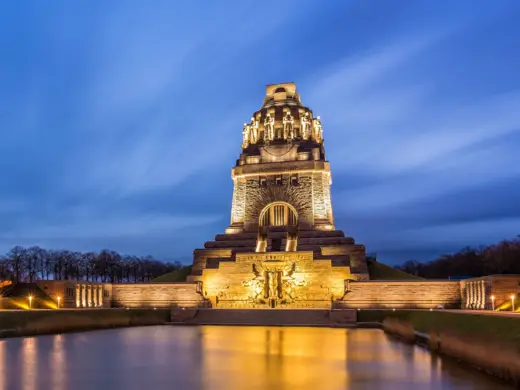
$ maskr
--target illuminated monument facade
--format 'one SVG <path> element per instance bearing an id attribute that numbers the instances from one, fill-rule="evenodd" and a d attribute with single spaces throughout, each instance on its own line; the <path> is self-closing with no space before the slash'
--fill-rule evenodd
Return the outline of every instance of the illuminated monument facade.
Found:
<path id="1" fill-rule="evenodd" d="M 300 307 L 329 308 L 344 297 L 348 280 L 368 280 L 368 274 L 364 246 L 356 244 L 340 230 L 335 230 L 330 191 L 331 180 L 330 162 L 326 161 L 322 125 L 319 116 L 314 116 L 312 111 L 302 104 L 294 82 L 267 86 L 263 105 L 244 126 L 242 132 L 242 152 L 232 172 L 234 186 L 230 225 L 224 234 L 217 235 L 214 241 L 206 242 L 203 249 L 195 249 L 192 272 L 187 281 L 201 281 L 204 296 L 211 301 L 212 307 L 223 308 Z"/>

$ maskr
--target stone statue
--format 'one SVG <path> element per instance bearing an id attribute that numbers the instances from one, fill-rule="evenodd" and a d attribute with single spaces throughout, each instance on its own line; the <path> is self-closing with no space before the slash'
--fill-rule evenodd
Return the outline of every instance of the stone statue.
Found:
<path id="1" fill-rule="evenodd" d="M 246 149 L 249 144 L 251 139 L 251 125 L 244 123 L 243 132 L 243 139 L 242 148 Z"/>
<path id="2" fill-rule="evenodd" d="M 258 142 L 259 130 L 259 124 L 257 120 L 253 117 L 251 117 L 251 131 L 250 142 L 253 143 L 253 144 Z"/>
<path id="3" fill-rule="evenodd" d="M 317 117 L 313 119 L 313 138 L 317 141 L 315 142 L 321 143 L 323 139 L 323 132 L 320 116 L 317 116 Z"/>
<path id="4" fill-rule="evenodd" d="M 293 131 L 294 125 L 293 127 L 294 122 L 293 118 L 290 112 L 288 110 L 283 118 L 283 138 L 286 139 L 292 140 L 294 137 L 294 129 Z"/>
<path id="5" fill-rule="evenodd" d="M 311 121 L 309 117 L 309 113 L 307 112 L 302 116 L 300 117 L 301 127 L 301 135 L 304 140 L 305 140 L 309 139 L 311 134 L 310 135 L 311 130 L 310 125 L 311 127 Z"/>
<path id="6" fill-rule="evenodd" d="M 276 272 L 269 272 L 268 282 L 269 284 L 269 298 L 273 299 L 277 299 L 279 294 L 278 293 L 278 273 Z"/>
<path id="7" fill-rule="evenodd" d="M 268 142 L 273 140 L 274 138 L 274 118 L 269 114 L 267 114 L 265 119 L 264 122 L 264 141 Z"/>

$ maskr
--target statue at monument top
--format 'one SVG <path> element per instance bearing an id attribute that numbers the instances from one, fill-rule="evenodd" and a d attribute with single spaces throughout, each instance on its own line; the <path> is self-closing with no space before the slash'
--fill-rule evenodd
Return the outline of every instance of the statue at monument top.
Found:
<path id="1" fill-rule="evenodd" d="M 300 141 L 311 142 L 315 144 L 322 144 L 323 140 L 323 133 L 322 124 L 319 116 L 314 117 L 312 110 L 302 104 L 294 82 L 285 83 L 266 85 L 266 93 L 262 107 L 252 115 L 250 123 L 244 124 L 243 131 L 243 139 L 242 146 L 245 151 L 250 145 L 258 144 L 261 147 L 270 144 L 274 144 L 279 145 L 284 143 L 293 144 Z M 252 153 L 256 153 L 254 148 L 248 150 Z"/>
<path id="2" fill-rule="evenodd" d="M 283 119 L 283 135 L 284 139 L 292 140 L 294 137 L 294 133 L 293 128 L 294 120 L 290 112 L 291 111 L 287 111 L 284 116 Z"/>

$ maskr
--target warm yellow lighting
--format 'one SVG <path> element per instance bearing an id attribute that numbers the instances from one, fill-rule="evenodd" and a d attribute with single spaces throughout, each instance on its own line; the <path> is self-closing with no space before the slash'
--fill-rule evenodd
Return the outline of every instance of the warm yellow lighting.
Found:
<path id="1" fill-rule="evenodd" d="M 512 310 L 514 313 L 515 309 L 515 295 L 511 295 L 512 306 Z"/>
<path id="2" fill-rule="evenodd" d="M 60 308 L 60 302 L 61 298 L 59 295 L 57 298 L 58 308 Z"/>
<path id="3" fill-rule="evenodd" d="M 495 311 L 495 296 L 493 295 L 491 296 L 492 304 L 492 310 Z"/>
<path id="4" fill-rule="evenodd" d="M 29 309 L 33 308 L 32 307 L 32 304 L 33 296 L 31 295 L 28 296 L 29 302 Z"/>

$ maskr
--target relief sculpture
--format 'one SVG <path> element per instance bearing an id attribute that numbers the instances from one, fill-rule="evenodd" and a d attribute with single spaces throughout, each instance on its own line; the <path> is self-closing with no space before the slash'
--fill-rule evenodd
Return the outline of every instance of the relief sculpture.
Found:
<path id="1" fill-rule="evenodd" d="M 267 305 L 273 301 L 279 304 L 286 304 L 299 298 L 298 293 L 299 287 L 305 286 L 306 282 L 302 279 L 298 279 L 293 276 L 296 270 L 296 262 L 287 263 L 280 261 L 272 261 L 270 262 L 259 262 L 252 265 L 252 270 L 255 276 L 253 279 L 242 282 L 242 285 L 250 288 L 249 300 L 254 303 Z"/>

